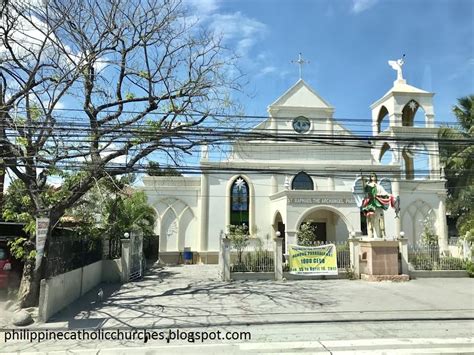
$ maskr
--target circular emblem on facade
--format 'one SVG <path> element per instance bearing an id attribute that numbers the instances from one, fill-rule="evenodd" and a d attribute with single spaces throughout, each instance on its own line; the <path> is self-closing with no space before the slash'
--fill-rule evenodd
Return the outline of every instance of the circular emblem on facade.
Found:
<path id="1" fill-rule="evenodd" d="M 294 119 L 292 125 L 294 130 L 298 133 L 305 133 L 309 131 L 310 127 L 310 123 L 309 119 L 303 116 L 299 116 Z"/>

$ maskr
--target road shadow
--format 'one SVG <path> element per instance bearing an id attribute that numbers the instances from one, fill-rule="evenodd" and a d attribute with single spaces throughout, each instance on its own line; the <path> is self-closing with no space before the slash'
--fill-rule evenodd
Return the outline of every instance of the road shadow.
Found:
<path id="1" fill-rule="evenodd" d="M 333 284 L 326 281 L 299 282 L 243 281 L 225 282 L 211 279 L 203 280 L 187 277 L 185 268 L 177 266 L 156 266 L 148 270 L 142 280 L 125 284 L 101 284 L 52 318 L 49 322 L 68 322 L 70 329 L 92 329 L 107 328 L 112 324 L 116 327 L 124 328 L 145 327 L 159 327 L 165 324 L 171 327 L 198 326 L 209 324 L 218 319 L 220 323 L 231 322 L 234 316 L 256 315 L 260 312 L 265 314 L 278 313 L 282 314 L 294 312 L 313 311 L 332 308 L 338 301 L 331 297 Z M 100 287 L 105 295 L 102 301 L 97 300 L 97 294 Z"/>

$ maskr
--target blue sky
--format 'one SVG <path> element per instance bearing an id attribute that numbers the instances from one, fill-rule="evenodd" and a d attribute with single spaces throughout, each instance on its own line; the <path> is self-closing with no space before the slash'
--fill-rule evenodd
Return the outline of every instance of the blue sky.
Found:
<path id="1" fill-rule="evenodd" d="M 303 68 L 303 78 L 324 98 L 336 108 L 335 118 L 370 118 L 370 105 L 390 89 L 397 73 L 388 66 L 387 61 L 400 58 L 402 54 L 406 54 L 404 74 L 408 84 L 436 93 L 434 103 L 437 122 L 454 120 L 450 110 L 458 97 L 474 93 L 474 0 L 243 0 L 186 0 L 195 6 L 196 15 L 223 36 L 225 43 L 241 56 L 240 66 L 247 75 L 248 84 L 244 88 L 246 94 L 241 99 L 247 115 L 266 115 L 266 107 L 298 80 L 298 66 L 290 63 L 302 52 L 305 59 L 311 62 Z"/>

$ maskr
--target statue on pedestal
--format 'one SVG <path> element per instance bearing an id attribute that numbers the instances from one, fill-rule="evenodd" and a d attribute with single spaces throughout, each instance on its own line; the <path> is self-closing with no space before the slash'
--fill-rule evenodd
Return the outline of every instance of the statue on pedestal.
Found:
<path id="1" fill-rule="evenodd" d="M 399 197 L 394 197 L 392 194 L 391 180 L 385 178 L 381 179 L 379 184 L 376 173 L 371 173 L 369 179 L 362 177 L 357 178 L 354 183 L 353 192 L 356 202 L 367 219 L 367 230 L 369 238 L 386 238 L 384 215 L 384 211 L 391 207 L 395 208 L 396 218 L 398 218 L 399 208 Z"/>

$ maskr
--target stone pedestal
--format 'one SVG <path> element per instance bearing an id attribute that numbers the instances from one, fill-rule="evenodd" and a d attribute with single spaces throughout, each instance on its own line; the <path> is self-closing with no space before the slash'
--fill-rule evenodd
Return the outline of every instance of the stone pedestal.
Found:
<path id="1" fill-rule="evenodd" d="M 361 279 L 371 281 L 380 281 L 384 280 L 399 281 L 403 281 L 408 280 L 408 275 L 399 275 L 399 241 L 376 239 L 365 239 L 360 241 L 359 265 L 360 269 Z"/>

